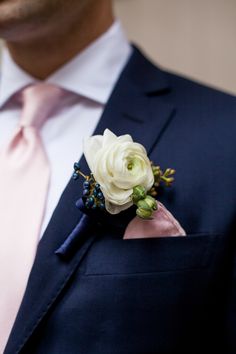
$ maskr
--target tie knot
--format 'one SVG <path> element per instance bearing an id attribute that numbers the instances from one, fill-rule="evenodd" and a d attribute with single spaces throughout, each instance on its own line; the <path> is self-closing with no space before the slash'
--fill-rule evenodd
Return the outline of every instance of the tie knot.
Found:
<path id="1" fill-rule="evenodd" d="M 24 127 L 33 126 L 39 128 L 42 126 L 46 119 L 53 115 L 59 109 L 65 104 L 65 99 L 71 96 L 75 95 L 57 86 L 51 84 L 45 83 L 39 83 L 37 84 L 31 85 L 23 89 L 21 93 L 21 97 L 23 105 L 23 109 L 20 121 L 20 126 Z"/>

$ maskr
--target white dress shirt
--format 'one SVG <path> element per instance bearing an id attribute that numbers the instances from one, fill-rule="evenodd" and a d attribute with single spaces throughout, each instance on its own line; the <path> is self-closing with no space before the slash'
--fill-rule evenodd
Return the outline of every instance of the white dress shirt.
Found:
<path id="1" fill-rule="evenodd" d="M 132 50 L 118 20 L 110 28 L 110 29 L 70 61 L 49 77 L 46 81 L 71 91 L 78 95 L 78 100 L 72 105 L 63 109 L 55 116 L 50 117 L 42 127 L 41 134 L 51 165 L 51 180 L 45 214 L 41 231 L 41 237 L 45 230 L 62 193 L 68 182 L 73 172 L 73 163 L 79 159 L 83 152 L 83 139 L 92 135 L 101 116 L 114 86 L 132 51 Z M 12 95 L 27 85 L 38 81 L 22 70 L 12 59 L 8 51 L 4 47 L 2 59 L 0 83 L 0 148 L 10 139 L 17 125 L 20 114 L 20 108 L 7 103 Z"/>

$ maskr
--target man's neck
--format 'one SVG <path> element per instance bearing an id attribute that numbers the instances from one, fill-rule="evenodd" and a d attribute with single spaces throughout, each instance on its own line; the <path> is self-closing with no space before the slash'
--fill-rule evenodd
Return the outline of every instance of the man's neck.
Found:
<path id="1" fill-rule="evenodd" d="M 56 31 L 51 33 L 45 34 L 43 32 L 37 37 L 23 41 L 7 41 L 6 44 L 14 61 L 25 71 L 34 77 L 40 80 L 44 80 L 50 75 L 66 63 L 85 48 L 92 42 L 105 32 L 112 24 L 113 20 L 111 9 L 106 9 L 106 13 L 100 12 L 100 17 L 98 17 L 96 13 L 91 13 L 91 18 L 76 26 L 72 26 L 71 28 L 65 28 L 61 31 Z"/>

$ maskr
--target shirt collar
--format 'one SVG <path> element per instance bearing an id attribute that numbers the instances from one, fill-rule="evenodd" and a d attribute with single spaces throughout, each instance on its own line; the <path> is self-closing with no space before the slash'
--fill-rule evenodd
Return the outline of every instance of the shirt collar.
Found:
<path id="1" fill-rule="evenodd" d="M 12 59 L 7 49 L 3 46 L 2 55 L 1 75 L 0 86 L 0 107 L 14 94 L 25 86 L 38 81 L 32 77 L 20 68 Z"/>
<path id="2" fill-rule="evenodd" d="M 106 103 L 118 78 L 132 51 L 131 47 L 123 31 L 119 21 L 115 21 L 109 29 L 85 49 L 53 74 L 47 78 L 46 82 L 54 84 L 80 95 L 102 104 Z M 22 70 L 12 59 L 7 49 L 4 47 L 2 61 L 2 69 L 0 85 L 0 107 L 17 91 L 30 84 L 38 82 L 37 80 Z"/>

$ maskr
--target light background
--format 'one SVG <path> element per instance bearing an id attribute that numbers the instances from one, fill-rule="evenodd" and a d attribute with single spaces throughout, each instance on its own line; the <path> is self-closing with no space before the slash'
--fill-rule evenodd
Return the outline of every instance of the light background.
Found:
<path id="1" fill-rule="evenodd" d="M 161 66 L 171 70 L 191 77 L 208 84 L 232 93 L 236 94 L 236 0 L 115 0 L 114 2 L 116 15 L 120 18 L 125 28 L 129 38 L 145 50 L 146 54 Z"/>

